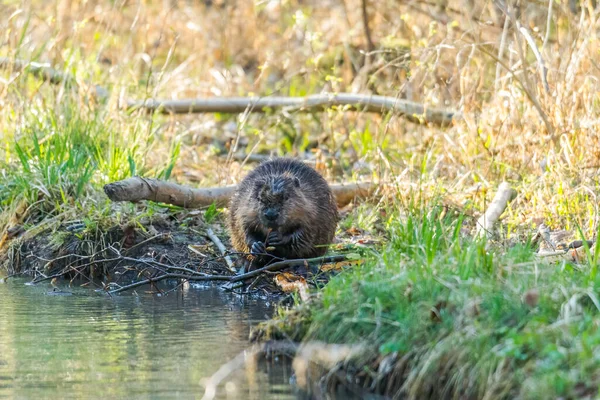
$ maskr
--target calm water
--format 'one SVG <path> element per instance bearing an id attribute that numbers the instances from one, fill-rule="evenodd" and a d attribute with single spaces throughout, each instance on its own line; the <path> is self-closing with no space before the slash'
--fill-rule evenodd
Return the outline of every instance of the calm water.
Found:
<path id="1" fill-rule="evenodd" d="M 0 286 L 0 398 L 28 399 L 51 398 L 152 398 L 201 398 L 204 394 L 203 382 L 228 361 L 249 345 L 247 340 L 250 327 L 271 316 L 274 306 L 261 299 L 249 299 L 224 292 L 217 287 L 189 288 L 160 297 L 138 291 L 140 297 L 125 295 L 110 298 L 87 289 L 70 288 L 71 296 L 48 295 L 50 285 L 25 286 L 23 280 L 12 279 Z M 289 385 L 290 367 L 283 363 L 263 365 L 256 370 L 242 369 L 233 374 L 218 388 L 217 399 L 288 399 L 295 398 Z"/>

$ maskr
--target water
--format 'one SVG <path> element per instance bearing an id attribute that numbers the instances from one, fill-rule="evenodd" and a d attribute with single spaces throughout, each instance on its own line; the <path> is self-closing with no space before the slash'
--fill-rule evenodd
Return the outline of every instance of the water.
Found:
<path id="1" fill-rule="evenodd" d="M 83 288 L 68 288 L 72 295 L 49 295 L 50 286 L 25 286 L 23 280 L 10 279 L 7 283 L 0 284 L 0 398 L 28 399 L 57 398 L 151 398 L 202 398 L 204 391 L 203 383 L 224 364 L 250 345 L 247 340 L 250 327 L 270 316 L 275 306 L 262 299 L 251 299 L 224 292 L 217 287 L 189 288 L 161 297 L 138 290 L 139 296 L 124 295 L 111 298 Z M 219 388 L 216 399 L 294 399 L 289 383 L 290 367 L 282 362 L 261 366 L 256 370 L 241 369 L 232 374 Z"/>

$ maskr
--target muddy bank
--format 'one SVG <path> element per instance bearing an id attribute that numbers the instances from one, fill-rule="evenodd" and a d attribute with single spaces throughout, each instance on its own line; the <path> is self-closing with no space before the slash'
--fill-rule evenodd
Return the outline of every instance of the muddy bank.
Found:
<path id="1" fill-rule="evenodd" d="M 186 211 L 155 213 L 150 217 L 129 218 L 123 223 L 117 224 L 113 221 L 96 222 L 69 221 L 42 228 L 47 223 L 47 219 L 41 219 L 36 226 L 27 230 L 20 226 L 12 231 L 17 233 L 4 241 L 5 249 L 0 257 L 1 268 L 9 275 L 31 275 L 33 284 L 56 279 L 77 280 L 114 294 L 139 288 L 145 290 L 156 289 L 156 283 L 164 280 L 213 282 L 221 284 L 239 294 L 261 293 L 281 298 L 283 294 L 299 293 L 304 297 L 308 297 L 309 287 L 320 287 L 341 269 L 330 265 L 326 272 L 322 267 L 323 263 L 344 260 L 345 256 L 335 255 L 308 260 L 274 260 L 263 268 L 243 273 L 239 270 L 243 263 L 242 255 L 230 251 L 230 245 L 222 215 L 210 215 L 211 224 L 206 223 L 205 211 Z M 303 276 L 297 274 L 299 267 Z"/>
<path id="2" fill-rule="evenodd" d="M 215 273 L 227 273 L 227 266 L 218 250 L 206 235 L 207 226 L 192 213 L 169 214 L 165 213 L 148 218 L 132 219 L 122 224 L 114 224 L 106 229 L 90 229 L 91 222 L 73 221 L 42 229 L 38 227 L 27 231 L 23 231 L 9 242 L 0 259 L 1 267 L 10 275 L 18 274 L 32 276 L 35 282 L 60 277 L 70 279 L 74 278 L 107 283 L 123 284 L 137 278 L 154 276 L 160 272 L 148 261 Z M 226 235 L 221 235 L 226 242 Z"/>

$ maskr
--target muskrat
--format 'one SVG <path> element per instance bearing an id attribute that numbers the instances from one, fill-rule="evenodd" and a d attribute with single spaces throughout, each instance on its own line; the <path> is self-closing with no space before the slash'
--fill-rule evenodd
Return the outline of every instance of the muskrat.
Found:
<path id="1" fill-rule="evenodd" d="M 326 180 L 311 167 L 300 161 L 284 158 L 277 158 L 262 163 L 247 175 L 238 186 L 230 201 L 228 223 L 233 247 L 239 252 L 248 254 L 246 261 L 256 267 L 263 265 L 274 257 L 291 259 L 323 256 L 327 250 L 326 245 L 332 243 L 339 218 L 335 199 Z"/>

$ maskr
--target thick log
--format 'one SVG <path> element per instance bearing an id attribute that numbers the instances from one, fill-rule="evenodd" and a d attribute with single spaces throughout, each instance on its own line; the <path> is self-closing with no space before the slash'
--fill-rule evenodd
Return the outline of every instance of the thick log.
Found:
<path id="1" fill-rule="evenodd" d="M 136 202 L 147 200 L 169 204 L 187 208 L 199 208 L 208 206 L 214 203 L 219 206 L 226 206 L 236 187 L 235 185 L 209 188 L 192 188 L 174 183 L 150 178 L 134 177 L 104 185 L 104 190 L 107 196 L 113 201 L 123 201 Z M 359 183 L 330 184 L 339 208 L 349 204 L 355 197 L 367 197 L 375 191 L 377 185 L 370 182 L 362 182 Z"/>

